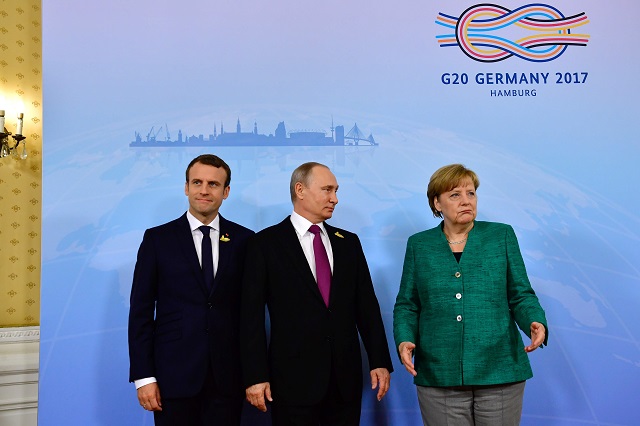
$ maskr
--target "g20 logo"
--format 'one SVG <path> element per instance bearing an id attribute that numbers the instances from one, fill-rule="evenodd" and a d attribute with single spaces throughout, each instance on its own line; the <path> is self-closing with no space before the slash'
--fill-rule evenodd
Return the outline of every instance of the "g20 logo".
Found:
<path id="1" fill-rule="evenodd" d="M 435 23 L 444 27 L 446 32 L 435 37 L 441 47 L 450 47 L 457 46 L 470 58 L 480 62 L 497 62 L 514 56 L 533 62 L 546 62 L 554 60 L 563 54 L 569 46 L 586 46 L 589 40 L 589 34 L 573 32 L 578 28 L 588 24 L 589 20 L 584 12 L 567 17 L 551 5 L 537 3 L 525 5 L 513 10 L 494 4 L 478 4 L 470 7 L 458 17 L 439 13 Z"/>

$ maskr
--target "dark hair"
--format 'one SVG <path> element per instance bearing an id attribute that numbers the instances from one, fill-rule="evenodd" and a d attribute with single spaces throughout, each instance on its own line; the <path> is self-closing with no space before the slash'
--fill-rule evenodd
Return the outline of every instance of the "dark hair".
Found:
<path id="1" fill-rule="evenodd" d="M 470 179 L 474 185 L 476 190 L 480 183 L 476 173 L 461 164 L 451 164 L 440 168 L 432 175 L 429 182 L 427 191 L 428 203 L 435 217 L 442 217 L 442 213 L 435 208 L 434 199 L 442 194 L 451 190 L 461 184 L 463 180 Z"/>
<path id="2" fill-rule="evenodd" d="M 226 172 L 227 177 L 226 178 L 224 186 L 225 188 L 230 185 L 231 177 L 231 172 L 230 168 L 227 163 L 217 156 L 212 154 L 204 154 L 195 158 L 191 161 L 187 167 L 186 172 L 186 182 L 189 183 L 189 173 L 194 164 L 199 163 L 211 166 L 218 168 L 223 168 Z"/>
<path id="3" fill-rule="evenodd" d="M 290 183 L 290 193 L 291 201 L 295 202 L 296 198 L 295 185 L 299 182 L 308 188 L 309 184 L 309 181 L 312 170 L 316 167 L 324 167 L 330 169 L 325 165 L 320 163 L 314 162 L 307 162 L 297 167 L 292 173 Z"/>

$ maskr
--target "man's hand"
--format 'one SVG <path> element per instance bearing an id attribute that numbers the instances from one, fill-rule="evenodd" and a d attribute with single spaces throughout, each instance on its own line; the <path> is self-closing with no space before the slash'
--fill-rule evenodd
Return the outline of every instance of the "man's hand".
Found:
<path id="1" fill-rule="evenodd" d="M 247 388 L 245 392 L 247 401 L 257 408 L 263 412 L 266 412 L 267 410 L 265 399 L 272 403 L 273 400 L 271 394 L 270 385 L 269 381 L 262 383 L 256 384 Z"/>
<path id="2" fill-rule="evenodd" d="M 407 371 L 413 376 L 417 376 L 417 373 L 415 369 L 414 364 L 412 360 L 413 356 L 413 352 L 416 346 L 413 342 L 403 342 L 399 345 L 398 349 L 401 361 Z"/>
<path id="3" fill-rule="evenodd" d="M 385 368 L 378 368 L 370 371 L 372 389 L 378 388 L 377 398 L 379 402 L 386 394 L 390 387 L 390 375 L 389 371 Z"/>
<path id="4" fill-rule="evenodd" d="M 162 411 L 160 391 L 157 382 L 153 382 L 143 386 L 137 389 L 137 394 L 140 405 L 146 410 L 151 411 Z"/>
<path id="5" fill-rule="evenodd" d="M 524 348 L 526 352 L 531 352 L 541 346 L 545 339 L 546 331 L 544 325 L 538 322 L 532 322 L 530 327 L 531 337 L 531 345 Z"/>

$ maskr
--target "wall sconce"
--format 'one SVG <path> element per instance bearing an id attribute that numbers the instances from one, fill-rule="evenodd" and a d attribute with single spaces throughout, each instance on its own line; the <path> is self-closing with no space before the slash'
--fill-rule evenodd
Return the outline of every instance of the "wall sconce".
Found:
<path id="1" fill-rule="evenodd" d="M 16 134 L 15 135 L 10 132 L 4 127 L 5 121 L 5 111 L 0 109 L 0 159 L 12 155 L 16 158 L 25 159 L 27 158 L 26 137 L 22 135 L 23 129 L 23 123 L 24 113 L 18 113 L 17 118 Z M 22 142 L 22 148 L 20 154 L 18 152 L 18 148 Z M 11 143 L 9 137 L 13 139 L 14 143 Z"/>

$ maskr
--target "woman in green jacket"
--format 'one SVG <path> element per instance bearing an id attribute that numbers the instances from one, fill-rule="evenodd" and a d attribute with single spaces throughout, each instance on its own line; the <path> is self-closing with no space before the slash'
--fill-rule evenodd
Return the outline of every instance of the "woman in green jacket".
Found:
<path id="1" fill-rule="evenodd" d="M 414 377 L 424 425 L 518 425 L 520 421 L 525 381 L 533 376 L 527 353 L 547 343 L 547 324 L 545 314 L 530 284 L 514 231 L 508 224 L 476 221 L 478 177 L 474 172 L 458 163 L 438 169 L 430 179 L 427 194 L 434 216 L 444 219 L 437 227 L 413 235 L 408 240 L 400 288 L 394 308 L 394 338 L 403 365 Z M 524 347 L 518 327 L 531 338 L 531 344 Z"/>

